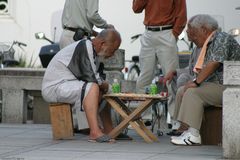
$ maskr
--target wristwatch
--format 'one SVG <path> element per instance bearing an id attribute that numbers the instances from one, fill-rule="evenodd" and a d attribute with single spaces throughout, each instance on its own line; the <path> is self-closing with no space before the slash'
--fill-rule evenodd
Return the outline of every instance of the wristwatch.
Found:
<path id="1" fill-rule="evenodd" d="M 198 83 L 196 78 L 194 79 L 193 80 L 193 84 L 194 82 L 197 86 L 198 87 L 199 87 L 201 83 Z"/>

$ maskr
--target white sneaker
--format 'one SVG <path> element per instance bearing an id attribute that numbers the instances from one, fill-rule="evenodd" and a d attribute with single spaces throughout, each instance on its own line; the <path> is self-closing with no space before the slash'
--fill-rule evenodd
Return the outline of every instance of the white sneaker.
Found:
<path id="1" fill-rule="evenodd" d="M 192 132 L 187 131 L 187 132 L 182 134 L 182 135 L 177 138 L 175 138 L 171 139 L 171 143 L 175 144 L 176 145 L 201 145 L 201 136 L 199 135 L 200 136 L 195 136 L 190 133 Z"/>
<path id="2" fill-rule="evenodd" d="M 169 137 L 172 139 L 170 140 L 174 139 L 178 139 L 182 137 L 187 133 L 188 133 L 188 131 L 184 131 L 180 136 L 173 136 Z"/>

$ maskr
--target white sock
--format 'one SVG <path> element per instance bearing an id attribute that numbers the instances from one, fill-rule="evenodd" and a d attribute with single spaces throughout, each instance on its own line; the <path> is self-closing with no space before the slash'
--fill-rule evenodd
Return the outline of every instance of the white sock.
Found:
<path id="1" fill-rule="evenodd" d="M 171 124 L 171 116 L 168 111 L 167 116 L 167 123 L 170 124 Z"/>
<path id="2" fill-rule="evenodd" d="M 200 135 L 199 132 L 200 131 L 194 128 L 189 127 L 188 131 L 193 135 L 197 137 L 198 136 Z"/>
<path id="3" fill-rule="evenodd" d="M 180 125 L 181 125 L 179 121 L 172 120 L 172 129 L 175 130 L 179 129 Z"/>

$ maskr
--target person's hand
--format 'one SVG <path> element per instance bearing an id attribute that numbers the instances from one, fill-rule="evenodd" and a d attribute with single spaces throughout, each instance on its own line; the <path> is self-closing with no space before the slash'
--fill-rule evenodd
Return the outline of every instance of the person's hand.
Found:
<path id="1" fill-rule="evenodd" d="M 100 90 L 103 94 L 107 93 L 109 88 L 109 84 L 105 81 L 100 85 L 99 86 Z"/>
<path id="2" fill-rule="evenodd" d="M 110 24 L 107 24 L 107 28 L 111 29 L 115 29 L 114 25 Z"/>
<path id="3" fill-rule="evenodd" d="M 95 38 L 99 33 L 97 31 L 93 30 L 92 31 L 92 34 Z"/>
<path id="4" fill-rule="evenodd" d="M 192 81 L 188 81 L 186 85 L 184 87 L 184 92 L 183 93 L 185 93 L 185 91 L 189 88 L 194 88 L 199 87 Z"/>
<path id="5" fill-rule="evenodd" d="M 168 84 L 170 84 L 173 78 L 176 74 L 176 71 L 172 71 L 168 72 L 164 77 L 163 80 L 163 84 L 165 84 L 165 86 L 168 80 Z"/>

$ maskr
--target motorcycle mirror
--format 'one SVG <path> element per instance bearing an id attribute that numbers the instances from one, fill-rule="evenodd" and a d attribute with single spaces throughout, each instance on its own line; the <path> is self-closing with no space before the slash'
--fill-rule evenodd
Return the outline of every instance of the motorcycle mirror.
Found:
<path id="1" fill-rule="evenodd" d="M 35 38 L 38 39 L 44 39 L 45 38 L 45 34 L 42 32 L 37 32 L 39 33 L 35 33 Z"/>
<path id="2" fill-rule="evenodd" d="M 231 29 L 229 32 L 229 34 L 233 36 L 234 37 L 236 37 L 240 35 L 240 29 L 238 28 L 233 28 L 235 29 Z"/>
<path id="3" fill-rule="evenodd" d="M 35 33 L 35 38 L 38 39 L 43 39 L 48 41 L 52 44 L 54 44 L 54 42 L 47 38 L 43 32 L 37 32 L 39 33 Z"/>

